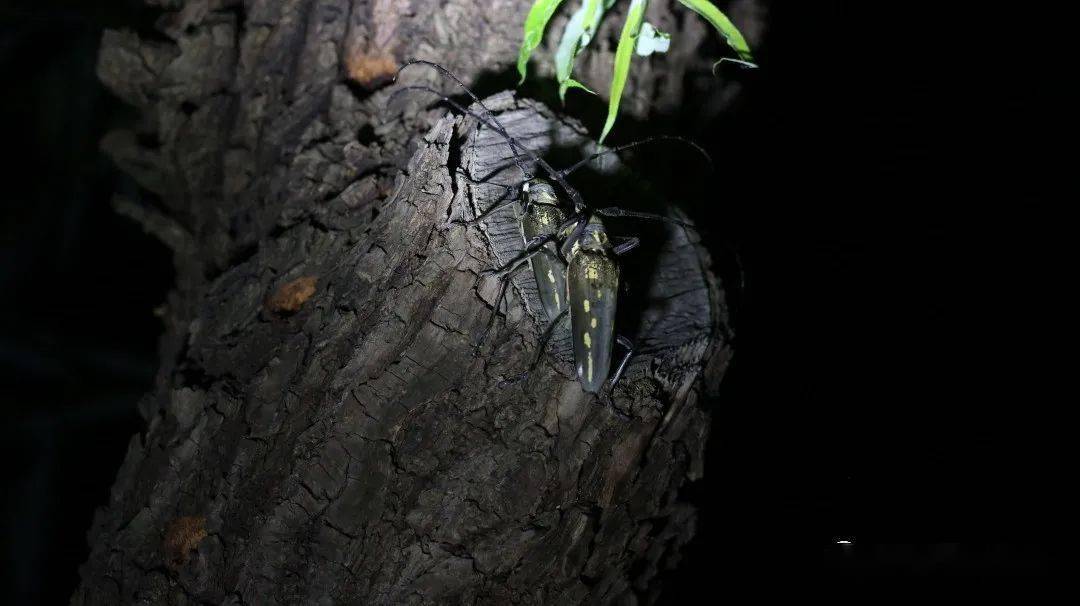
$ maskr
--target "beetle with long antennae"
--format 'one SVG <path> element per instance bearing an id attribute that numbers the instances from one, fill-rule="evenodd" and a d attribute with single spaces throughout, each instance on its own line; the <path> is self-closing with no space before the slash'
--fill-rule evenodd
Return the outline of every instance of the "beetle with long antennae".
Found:
<path id="1" fill-rule="evenodd" d="M 538 364 L 555 329 L 566 317 L 570 318 L 576 370 L 579 383 L 586 392 L 597 393 L 606 385 L 612 388 L 621 376 L 634 350 L 633 344 L 614 330 L 620 271 L 617 258 L 639 245 L 639 238 L 630 238 L 616 246 L 611 243 L 601 217 L 627 217 L 657 221 L 688 227 L 687 223 L 664 216 L 612 207 L 591 210 L 580 193 L 565 179 L 570 173 L 599 157 L 651 141 L 674 140 L 689 144 L 708 159 L 708 155 L 699 146 L 679 137 L 655 137 L 596 153 L 564 170 L 556 170 L 532 150 L 516 141 L 483 102 L 451 72 L 433 62 L 415 60 L 404 63 L 398 73 L 411 65 L 426 65 L 450 78 L 463 89 L 480 109 L 475 111 L 463 106 L 434 88 L 418 85 L 404 86 L 391 95 L 391 99 L 408 91 L 423 91 L 434 95 L 458 112 L 470 116 L 489 128 L 506 141 L 524 178 L 520 202 L 524 206 L 520 222 L 524 246 L 520 253 L 500 267 L 485 271 L 481 274 L 498 276 L 504 280 L 495 306 L 497 310 L 509 284 L 509 276 L 527 263 L 532 266 L 542 304 L 551 322 L 545 331 L 536 357 L 529 369 L 516 378 L 524 377 Z M 538 166 L 565 192 L 571 203 L 568 213 L 551 184 L 546 180 L 533 177 L 523 164 L 525 158 Z M 612 374 L 611 366 L 615 341 L 626 350 Z M 515 199 L 488 209 L 474 220 L 479 220 L 504 208 L 511 208 Z"/>

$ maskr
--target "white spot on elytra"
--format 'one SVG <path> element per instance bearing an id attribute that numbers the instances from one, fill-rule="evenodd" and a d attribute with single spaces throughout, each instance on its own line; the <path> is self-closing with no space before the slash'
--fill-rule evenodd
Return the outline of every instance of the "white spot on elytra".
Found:
<path id="1" fill-rule="evenodd" d="M 586 298 L 583 302 L 583 308 L 586 313 L 590 312 L 590 301 Z"/>

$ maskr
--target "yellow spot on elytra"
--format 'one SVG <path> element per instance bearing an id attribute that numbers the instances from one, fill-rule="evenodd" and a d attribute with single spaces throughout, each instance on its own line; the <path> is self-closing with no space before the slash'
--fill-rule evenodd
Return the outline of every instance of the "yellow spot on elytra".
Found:
<path id="1" fill-rule="evenodd" d="M 597 279 L 598 277 L 598 272 L 596 268 L 594 267 L 589 267 L 587 270 L 587 277 L 590 279 Z"/>
<path id="2" fill-rule="evenodd" d="M 590 301 L 586 298 L 583 302 L 583 308 L 585 312 L 589 312 L 590 310 Z"/>
<path id="3" fill-rule="evenodd" d="M 598 322 L 596 317 L 592 317 L 590 323 L 591 328 L 596 328 L 598 324 Z"/>
<path id="4" fill-rule="evenodd" d="M 589 332 L 584 332 L 583 337 L 584 343 L 586 348 L 590 348 L 591 350 L 591 336 Z"/>
<path id="5" fill-rule="evenodd" d="M 596 290 L 596 294 L 598 299 L 602 299 L 603 297 L 603 293 L 600 289 Z"/>

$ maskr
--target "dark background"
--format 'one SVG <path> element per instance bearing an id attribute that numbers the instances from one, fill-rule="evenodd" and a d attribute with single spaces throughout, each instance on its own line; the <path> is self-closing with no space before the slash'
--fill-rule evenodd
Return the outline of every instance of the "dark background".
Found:
<path id="1" fill-rule="evenodd" d="M 1056 275 L 1044 246 L 1060 240 L 1051 209 L 1053 160 L 1038 153 L 1059 127 L 1049 86 L 1057 77 L 1036 34 L 1048 15 L 943 14 L 940 7 L 905 2 L 777 2 L 770 8 L 766 44 L 756 53 L 764 69 L 740 75 L 744 96 L 710 130 L 694 134 L 718 160 L 715 184 L 690 210 L 713 242 L 713 254 L 727 267 L 738 252 L 745 288 L 733 289 L 738 353 L 718 399 L 705 479 L 686 489 L 703 510 L 699 533 L 667 585 L 672 604 L 704 589 L 717 596 L 743 588 L 764 596 L 958 583 L 1042 585 L 1060 541 L 1053 488 L 1075 478 L 1058 474 L 1054 427 L 1062 423 L 1049 378 L 1062 366 L 1040 342 L 1054 331 L 1049 292 Z M 135 114 L 103 90 L 93 73 L 102 28 L 149 28 L 155 14 L 133 0 L 91 4 L 76 0 L 0 3 L 0 116 L 3 126 L 3 212 L 0 216 L 0 397 L 5 487 L 2 570 L 9 603 L 64 603 L 74 587 L 93 510 L 103 504 L 130 437 L 143 427 L 134 406 L 153 380 L 160 324 L 152 313 L 172 283 L 171 257 L 164 247 L 109 208 L 111 194 L 135 187 L 97 152 L 97 141 L 112 126 L 131 124 Z"/>

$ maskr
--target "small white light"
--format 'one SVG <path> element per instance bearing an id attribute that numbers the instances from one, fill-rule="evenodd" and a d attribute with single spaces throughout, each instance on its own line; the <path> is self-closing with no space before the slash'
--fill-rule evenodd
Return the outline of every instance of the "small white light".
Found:
<path id="1" fill-rule="evenodd" d="M 852 544 L 852 541 L 848 540 L 837 540 L 835 544 L 848 545 Z"/>

